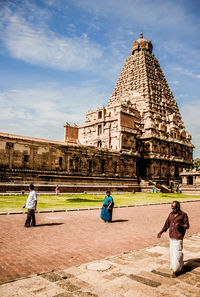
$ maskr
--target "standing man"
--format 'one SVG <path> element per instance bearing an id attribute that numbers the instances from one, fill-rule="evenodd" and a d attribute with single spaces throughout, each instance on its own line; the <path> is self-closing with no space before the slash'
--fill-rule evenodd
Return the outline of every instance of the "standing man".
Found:
<path id="1" fill-rule="evenodd" d="M 183 239 L 186 231 L 189 227 L 189 222 L 188 217 L 186 213 L 180 210 L 180 204 L 178 201 L 174 201 L 171 205 L 172 212 L 169 215 L 162 229 L 158 234 L 157 237 L 160 238 L 163 232 L 166 232 L 169 228 L 170 246 L 170 267 L 173 271 L 172 276 L 173 278 L 177 276 L 180 272 L 183 266 L 183 254 L 182 250 L 183 246 Z"/>
<path id="2" fill-rule="evenodd" d="M 35 190 L 34 189 L 34 185 L 32 184 L 31 183 L 29 187 L 30 191 L 26 204 L 22 207 L 25 208 L 25 206 L 28 210 L 27 217 L 24 227 L 28 227 L 35 226 L 36 224 L 35 218 L 35 214 L 37 203 L 37 194 Z"/>

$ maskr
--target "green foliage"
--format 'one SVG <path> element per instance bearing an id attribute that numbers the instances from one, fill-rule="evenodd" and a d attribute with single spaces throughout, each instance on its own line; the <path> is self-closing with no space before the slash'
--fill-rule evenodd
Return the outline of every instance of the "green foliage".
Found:
<path id="1" fill-rule="evenodd" d="M 200 158 L 196 158 L 194 161 L 194 167 L 198 170 L 200 171 Z"/>
<path id="2" fill-rule="evenodd" d="M 54 210 L 76 208 L 81 208 L 100 207 L 102 206 L 105 195 L 96 194 L 77 194 L 65 195 L 59 194 L 61 195 L 39 195 L 37 208 L 40 212 L 40 210 Z M 115 206 L 119 206 L 151 204 L 169 203 L 174 200 L 183 201 L 200 200 L 200 195 L 188 196 L 190 195 L 184 195 L 180 193 L 166 193 L 126 193 L 122 194 L 112 194 L 115 204 Z M 22 206 L 26 203 L 27 196 L 20 195 L 16 196 L 0 196 L 0 212 L 17 211 L 23 211 Z"/>

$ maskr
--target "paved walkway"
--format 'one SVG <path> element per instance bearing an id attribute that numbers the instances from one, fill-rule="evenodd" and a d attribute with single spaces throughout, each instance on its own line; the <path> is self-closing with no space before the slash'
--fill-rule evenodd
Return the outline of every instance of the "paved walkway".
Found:
<path id="1" fill-rule="evenodd" d="M 200 202 L 182 203 L 182 209 L 188 212 L 191 227 L 188 231 L 185 241 L 188 266 L 191 271 L 174 280 L 169 278 L 168 261 L 168 235 L 164 234 L 161 240 L 156 239 L 156 235 L 161 228 L 170 210 L 170 205 L 145 206 L 114 209 L 113 224 L 105 223 L 99 220 L 99 210 L 59 213 L 49 213 L 37 214 L 37 221 L 38 227 L 32 228 L 23 228 L 26 215 L 12 215 L 0 216 L 1 233 L 0 246 L 1 254 L 0 263 L 1 267 L 0 274 L 1 283 L 51 271 L 57 271 L 6 284 L 0 285 L 0 296 L 55 296 L 60 297 L 69 296 L 73 297 L 78 296 L 121 296 L 125 297 L 134 296 L 197 296 L 195 292 L 199 293 L 200 283 L 196 277 L 200 278 L 199 264 L 200 254 L 200 236 L 187 237 L 200 231 Z M 94 261 L 110 265 L 109 269 L 105 271 L 91 271 L 87 269 L 87 263 Z M 181 293 L 183 287 L 181 280 L 186 284 L 187 294 L 182 293 L 176 295 L 171 288 L 179 288 Z M 19 292 L 12 295 L 13 287 L 19 288 Z M 162 291 L 170 286 L 170 293 Z M 162 295 L 148 295 L 154 291 Z M 133 294 L 133 283 L 138 292 Z M 145 289 L 145 295 L 141 293 L 140 287 Z"/>
<path id="2" fill-rule="evenodd" d="M 183 271 L 181 275 L 174 279 L 171 278 L 171 272 L 169 269 L 169 250 L 168 243 L 162 243 L 156 246 L 149 248 L 122 254 L 93 262 L 87 263 L 57 271 L 45 273 L 18 280 L 0 285 L 0 296 L 3 297 L 199 297 L 200 295 L 200 232 L 198 234 L 188 237 L 184 241 L 184 252 L 185 258 Z"/>

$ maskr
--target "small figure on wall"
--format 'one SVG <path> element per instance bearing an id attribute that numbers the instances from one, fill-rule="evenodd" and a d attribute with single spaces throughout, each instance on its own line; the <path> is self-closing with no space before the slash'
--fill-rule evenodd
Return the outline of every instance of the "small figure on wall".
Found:
<path id="1" fill-rule="evenodd" d="M 60 192 L 59 186 L 57 184 L 55 191 L 55 192 L 57 196 Z"/>

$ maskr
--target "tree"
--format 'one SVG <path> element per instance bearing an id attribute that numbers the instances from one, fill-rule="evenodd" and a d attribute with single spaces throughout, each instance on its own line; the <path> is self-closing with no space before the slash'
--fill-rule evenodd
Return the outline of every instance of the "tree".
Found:
<path id="1" fill-rule="evenodd" d="M 200 170 L 200 158 L 196 158 L 194 161 L 194 168 L 196 168 L 199 172 Z"/>

